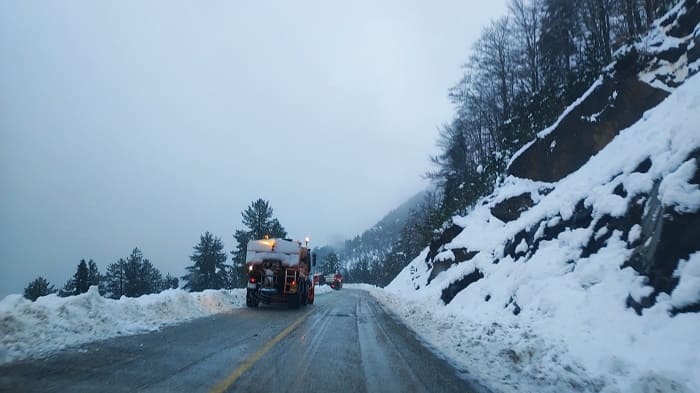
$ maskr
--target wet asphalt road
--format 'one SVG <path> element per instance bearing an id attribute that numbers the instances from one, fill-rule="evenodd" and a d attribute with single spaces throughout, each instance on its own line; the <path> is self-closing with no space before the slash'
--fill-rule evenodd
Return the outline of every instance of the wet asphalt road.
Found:
<path id="1" fill-rule="evenodd" d="M 459 377 L 455 369 L 434 355 L 420 343 L 410 331 L 392 317 L 365 291 L 343 289 L 335 292 L 318 296 L 315 304 L 295 310 L 287 310 L 285 306 L 263 306 L 257 309 L 240 309 L 174 326 L 153 333 L 112 339 L 71 349 L 42 360 L 22 361 L 0 366 L 0 392 L 307 392 L 483 392 Z"/>

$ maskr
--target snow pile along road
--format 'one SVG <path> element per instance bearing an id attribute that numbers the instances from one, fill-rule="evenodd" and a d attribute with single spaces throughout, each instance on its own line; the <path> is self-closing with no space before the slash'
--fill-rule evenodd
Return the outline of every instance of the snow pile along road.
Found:
<path id="1" fill-rule="evenodd" d="M 206 290 L 202 292 L 189 292 L 179 289 L 167 290 L 157 294 L 146 295 L 136 298 L 123 297 L 117 300 L 105 298 L 100 295 L 97 287 L 91 287 L 87 293 L 64 298 L 59 297 L 55 294 L 38 298 L 36 302 L 32 302 L 17 294 L 9 295 L 0 301 L 0 364 L 29 357 L 41 357 L 64 348 L 113 337 L 143 333 L 157 330 L 163 327 L 245 306 L 245 289 L 221 290 Z M 316 296 L 334 291 L 328 286 L 316 286 L 315 290 Z"/>
<path id="2" fill-rule="evenodd" d="M 700 76 L 692 76 L 658 106 L 646 112 L 641 120 L 623 131 L 580 169 L 557 182 L 546 183 L 508 177 L 491 196 L 479 201 L 469 215 L 453 219 L 462 231 L 429 257 L 429 248 L 407 266 L 384 291 L 370 290 L 421 336 L 462 370 L 467 370 L 480 381 L 497 392 L 700 392 L 700 314 L 696 309 L 700 302 L 700 252 L 691 250 L 689 255 L 673 259 L 682 249 L 667 249 L 654 260 L 671 270 L 639 274 L 647 265 L 645 253 L 661 240 L 672 243 L 676 239 L 658 238 L 662 232 L 700 213 L 700 188 L 697 182 L 700 164 Z M 516 218 L 505 223 L 491 213 L 498 202 L 524 194 L 530 195 L 533 203 Z M 679 237 L 687 237 L 692 228 L 680 228 Z"/>
<path id="3" fill-rule="evenodd" d="M 146 295 L 136 298 L 107 299 L 101 296 L 95 285 L 85 294 L 63 298 L 53 295 L 38 298 L 36 302 L 32 302 L 17 294 L 5 297 L 0 303 L 0 363 L 30 357 L 43 356 L 66 347 L 109 338 L 153 331 L 163 327 L 192 319 L 243 307 L 245 303 L 245 289 L 225 290 L 209 290 L 193 293 L 178 289 L 167 290 L 158 294 Z"/>

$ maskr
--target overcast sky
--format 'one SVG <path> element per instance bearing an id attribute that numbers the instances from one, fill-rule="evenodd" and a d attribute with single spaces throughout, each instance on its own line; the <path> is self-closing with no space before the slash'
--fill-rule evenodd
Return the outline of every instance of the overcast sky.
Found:
<path id="1" fill-rule="evenodd" d="M 398 204 L 428 185 L 420 176 L 430 168 L 428 156 L 436 152 L 437 127 L 453 115 L 446 90 L 457 81 L 471 45 L 486 22 L 505 13 L 505 1 L 465 1 L 207 1 L 20 1 L 0 1 L 0 296 L 19 291 L 40 274 L 60 288 L 74 272 L 79 260 L 93 258 L 101 270 L 138 246 L 161 272 L 182 275 L 201 233 L 209 231 L 222 238 L 228 252 L 234 245 L 232 233 L 242 226 L 240 212 L 259 196 L 269 201 L 291 238 L 310 236 L 316 246 L 341 240 L 367 229 Z"/>

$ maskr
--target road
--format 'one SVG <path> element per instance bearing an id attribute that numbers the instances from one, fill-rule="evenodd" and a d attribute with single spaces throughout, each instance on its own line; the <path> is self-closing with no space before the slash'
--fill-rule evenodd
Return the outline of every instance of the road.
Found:
<path id="1" fill-rule="evenodd" d="M 238 309 L 145 334 L 111 339 L 74 348 L 41 360 L 22 361 L 0 366 L 0 392 L 253 392 L 479 392 L 484 391 L 461 379 L 448 363 L 432 354 L 409 330 L 390 315 L 365 291 L 345 289 L 316 297 L 316 304 L 289 311 L 283 306 L 264 306 L 257 309 Z"/>

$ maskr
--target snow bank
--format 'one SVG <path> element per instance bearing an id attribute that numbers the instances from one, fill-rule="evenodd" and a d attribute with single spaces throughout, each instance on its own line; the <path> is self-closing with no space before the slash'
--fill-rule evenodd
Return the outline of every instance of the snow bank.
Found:
<path id="1" fill-rule="evenodd" d="M 17 294 L 7 296 L 0 303 L 0 363 L 28 357 L 40 357 L 67 347 L 117 336 L 136 334 L 157 330 L 162 327 L 192 319 L 226 311 L 244 306 L 245 300 L 245 290 L 209 290 L 193 293 L 177 289 L 167 290 L 158 294 L 146 295 L 136 298 L 107 299 L 99 295 L 97 287 L 91 287 L 87 293 L 75 296 L 63 298 L 53 295 L 38 298 L 36 302 L 32 302 Z"/>
<path id="2" fill-rule="evenodd" d="M 179 289 L 167 290 L 157 294 L 146 295 L 136 298 L 123 297 L 117 300 L 105 298 L 99 295 L 97 287 L 91 287 L 87 293 L 76 296 L 63 298 L 53 295 L 38 298 L 36 302 L 32 302 L 17 294 L 9 295 L 0 301 L 0 364 L 29 357 L 42 357 L 67 347 L 119 336 L 138 334 L 157 330 L 163 327 L 245 306 L 245 289 L 221 290 L 206 290 L 202 292 L 189 292 Z M 315 295 L 321 295 L 333 291 L 329 286 L 315 287 Z"/>
<path id="3" fill-rule="evenodd" d="M 628 296 L 638 301 L 653 292 L 645 278 L 624 263 L 629 261 L 644 228 L 634 224 L 628 232 L 593 225 L 600 220 L 623 217 L 634 204 L 634 196 L 654 193 L 654 187 L 658 187 L 659 204 L 680 213 L 696 213 L 700 207 L 700 187 L 688 181 L 697 166 L 697 160 L 687 158 L 700 146 L 700 77 L 692 76 L 659 105 L 645 113 L 644 118 L 624 131 L 576 172 L 555 183 L 539 183 L 511 177 L 465 217 L 455 217 L 454 222 L 465 229 L 441 251 L 463 248 L 477 253 L 472 259 L 453 264 L 430 280 L 432 265 L 425 262 L 426 251 L 408 265 L 385 290 L 369 289 L 431 345 L 462 369 L 497 392 L 700 392 L 700 313 L 674 313 L 675 309 L 700 301 L 700 256 L 697 252 L 679 263 L 674 275 L 680 282 L 670 294 L 660 293 L 653 306 L 643 309 L 640 316 L 625 303 Z M 537 203 L 516 220 L 505 223 L 490 214 L 495 201 L 527 191 Z M 559 222 L 576 219 L 577 209 L 589 209 L 592 222 L 562 229 L 553 236 L 543 236 L 544 231 L 556 227 Z M 447 304 L 441 298 L 447 288 L 474 272 L 475 280 L 457 291 Z M 584 258 L 589 239 L 603 239 L 595 250 Z M 518 235 L 531 234 L 538 247 L 528 247 Z M 644 161 L 651 161 L 648 170 L 637 170 Z M 541 194 L 543 185 L 551 190 Z"/>
<path id="4" fill-rule="evenodd" d="M 336 290 L 332 289 L 329 285 L 316 285 L 314 289 L 315 296 L 316 295 L 320 295 L 335 291 Z"/>

